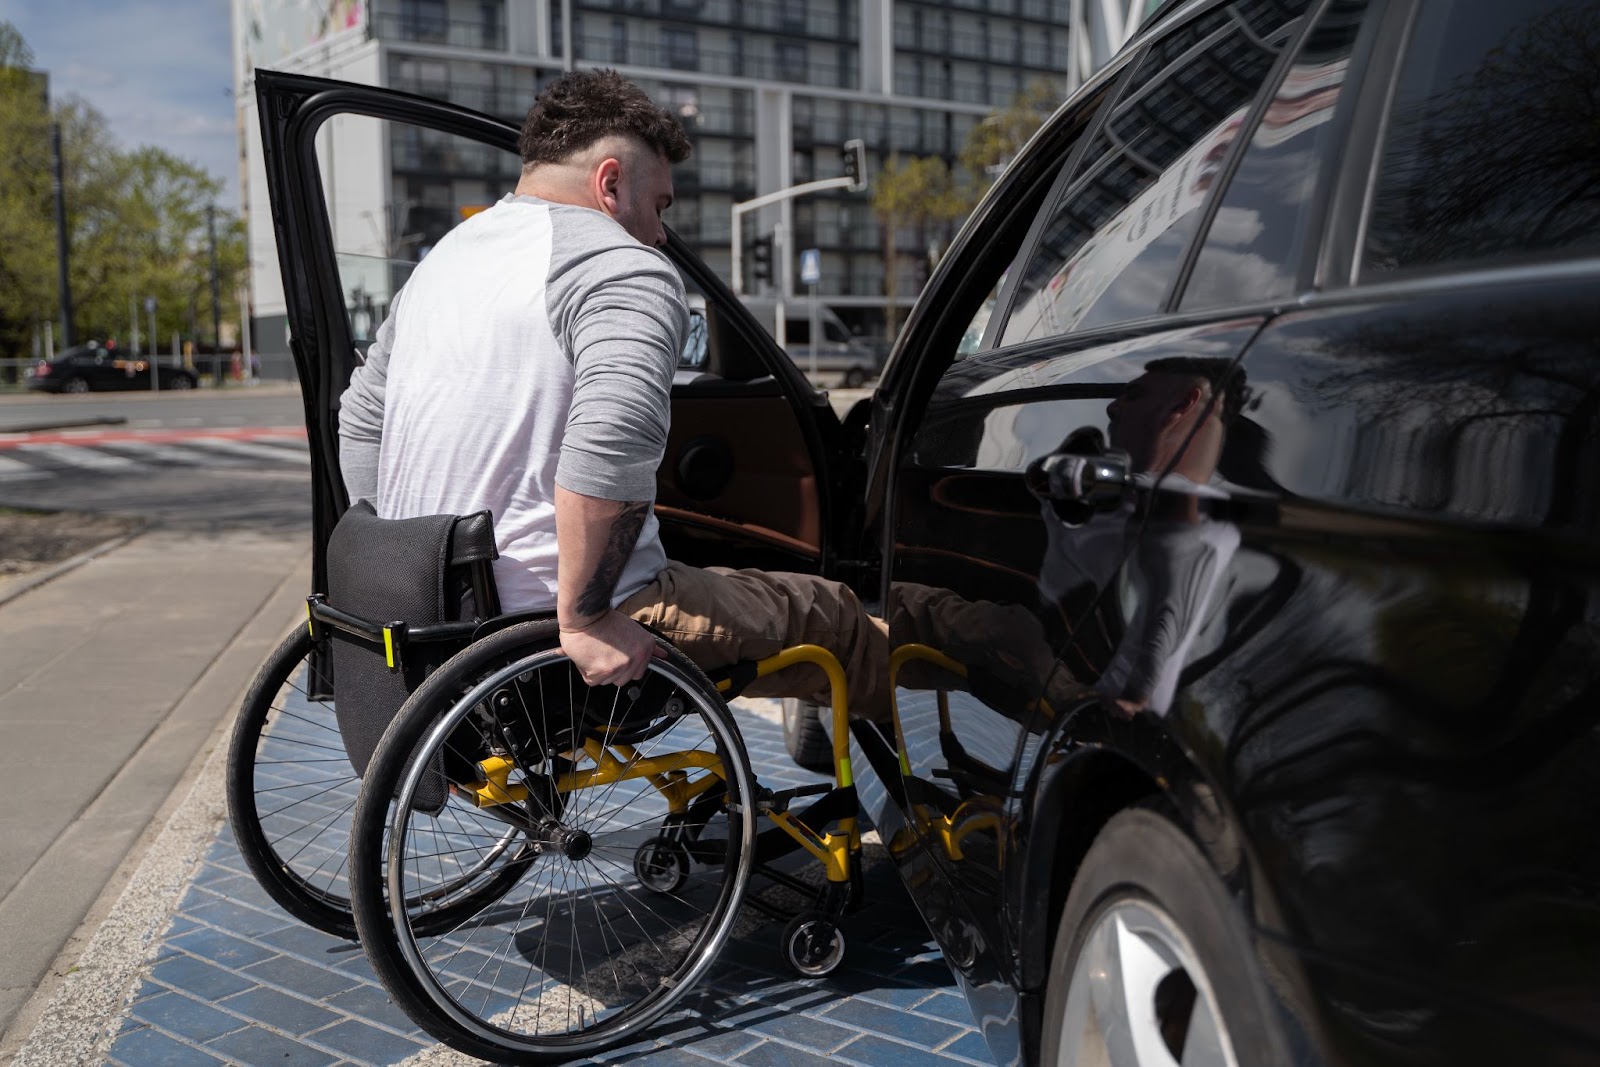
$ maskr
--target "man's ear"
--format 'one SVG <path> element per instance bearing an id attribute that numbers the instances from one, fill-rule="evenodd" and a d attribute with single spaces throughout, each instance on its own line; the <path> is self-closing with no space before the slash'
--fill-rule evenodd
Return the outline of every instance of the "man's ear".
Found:
<path id="1" fill-rule="evenodd" d="M 616 157 L 606 157 L 596 168 L 594 172 L 595 195 L 598 202 L 607 213 L 614 216 L 620 211 L 620 187 L 622 176 L 622 164 Z"/>
<path id="2" fill-rule="evenodd" d="M 1178 395 L 1177 401 L 1167 416 L 1166 423 L 1170 425 L 1199 412 L 1209 398 L 1209 389 L 1197 382 L 1183 389 Z"/>

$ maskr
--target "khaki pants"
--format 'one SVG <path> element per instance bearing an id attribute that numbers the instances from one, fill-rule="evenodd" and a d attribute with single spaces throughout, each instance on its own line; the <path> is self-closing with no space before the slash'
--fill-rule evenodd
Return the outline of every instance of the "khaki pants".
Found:
<path id="1" fill-rule="evenodd" d="M 670 562 L 655 580 L 621 604 L 619 611 L 662 632 L 702 669 L 711 670 L 738 662 L 762 659 L 797 644 L 814 643 L 834 652 L 845 669 L 852 717 L 884 721 L 890 717 L 886 682 L 888 655 L 887 626 L 866 612 L 853 592 L 843 584 L 805 574 L 692 567 Z M 793 696 L 831 707 L 831 691 L 823 671 L 809 664 L 790 668 L 752 683 L 744 692 L 752 696 Z"/>

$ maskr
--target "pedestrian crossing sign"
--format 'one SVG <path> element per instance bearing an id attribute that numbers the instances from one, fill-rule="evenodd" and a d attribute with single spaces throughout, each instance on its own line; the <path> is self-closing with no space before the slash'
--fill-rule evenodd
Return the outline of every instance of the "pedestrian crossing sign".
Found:
<path id="1" fill-rule="evenodd" d="M 802 284 L 811 285 L 819 283 L 821 279 L 820 258 L 820 249 L 811 248 L 803 250 L 800 256 Z"/>

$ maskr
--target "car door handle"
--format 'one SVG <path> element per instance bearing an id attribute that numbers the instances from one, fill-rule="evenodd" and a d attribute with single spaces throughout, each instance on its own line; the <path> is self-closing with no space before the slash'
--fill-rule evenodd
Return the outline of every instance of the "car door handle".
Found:
<path id="1" fill-rule="evenodd" d="M 1114 509 L 1122 503 L 1132 486 L 1131 461 L 1127 452 L 1108 448 L 1104 453 L 1088 455 L 1058 452 L 1049 454 L 1030 463 L 1025 472 L 1025 483 L 1030 493 L 1041 500 L 1081 503 L 1097 509 Z"/>

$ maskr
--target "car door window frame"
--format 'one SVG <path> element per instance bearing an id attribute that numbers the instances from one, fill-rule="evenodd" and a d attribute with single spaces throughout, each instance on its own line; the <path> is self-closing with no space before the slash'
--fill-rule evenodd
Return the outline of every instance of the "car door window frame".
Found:
<path id="1" fill-rule="evenodd" d="M 1285 38 L 1262 84 L 1258 87 L 1221 171 L 1200 208 L 1201 213 L 1157 310 L 1151 314 L 1066 333 L 1088 335 L 1121 333 L 1140 323 L 1171 315 L 1179 302 L 1217 208 L 1265 110 L 1276 95 L 1311 26 L 1326 7 L 1328 0 L 1316 0 L 1304 14 L 1262 42 Z M 1188 9 L 1127 54 L 1108 99 L 1100 106 L 1092 126 L 1073 149 L 1046 201 L 1049 206 L 1038 214 L 1016 263 L 1032 263 L 1051 219 L 1086 171 L 1084 157 L 1120 107 L 1154 90 L 1160 79 L 1153 79 L 1134 91 L 1130 87 L 1151 50 L 1195 20 L 1239 0 L 1220 0 Z M 1023 272 L 1018 270 L 1009 277 L 979 346 L 979 354 L 1043 343 L 1061 335 L 1050 335 L 1002 347 L 1005 328 L 1016 308 Z M 1209 36 L 1171 62 L 1178 64 L 1213 43 Z"/>
<path id="2" fill-rule="evenodd" d="M 1242 128 L 1238 144 L 1232 150 L 1204 207 L 1197 231 L 1166 299 L 1165 310 L 1168 315 L 1179 315 L 1187 287 L 1221 205 L 1272 104 L 1281 92 L 1287 75 L 1299 61 L 1309 38 L 1334 1 L 1320 0 L 1303 18 L 1291 42 L 1287 43 Z M 1378 57 L 1393 7 L 1406 7 L 1410 0 L 1369 0 L 1372 7 L 1388 9 L 1364 14 L 1332 120 L 1332 151 L 1341 151 L 1350 144 L 1349 128 L 1340 123 L 1353 124 L 1365 86 L 1364 74 Z M 1299 224 L 1307 228 L 1295 274 L 1295 293 L 1316 287 L 1324 233 L 1329 233 L 1329 213 L 1340 183 L 1337 177 L 1319 184 Z M 1248 303 L 1190 310 L 1198 318 L 1237 314 L 1238 310 L 1262 306 Z M 1278 305 L 1285 300 L 1265 301 L 1266 306 Z"/>
<path id="3" fill-rule="evenodd" d="M 1050 220 L 1054 217 L 1082 164 L 1083 159 L 1117 106 L 1151 46 L 1149 40 L 1129 52 L 1122 61 L 1106 68 L 1110 84 L 1103 89 L 1107 96 L 1098 105 L 1090 123 L 1067 154 L 1012 263 L 1024 267 L 1033 261 Z M 1023 269 L 1013 269 L 1007 276 L 978 348 L 978 356 L 997 350 L 1022 284 Z M 1214 4 L 1190 11 L 1190 16 L 1209 10 Z M 1087 87 L 1079 93 L 1087 96 Z"/>
<path id="4" fill-rule="evenodd" d="M 1358 285 L 1360 257 L 1365 246 L 1367 225 L 1395 94 L 1398 90 L 1401 57 L 1405 54 L 1420 10 L 1420 0 L 1389 0 L 1389 8 L 1381 13 L 1375 39 L 1360 83 L 1341 150 L 1342 156 L 1323 217 L 1323 236 L 1308 287 L 1319 291 L 1334 291 Z"/>

